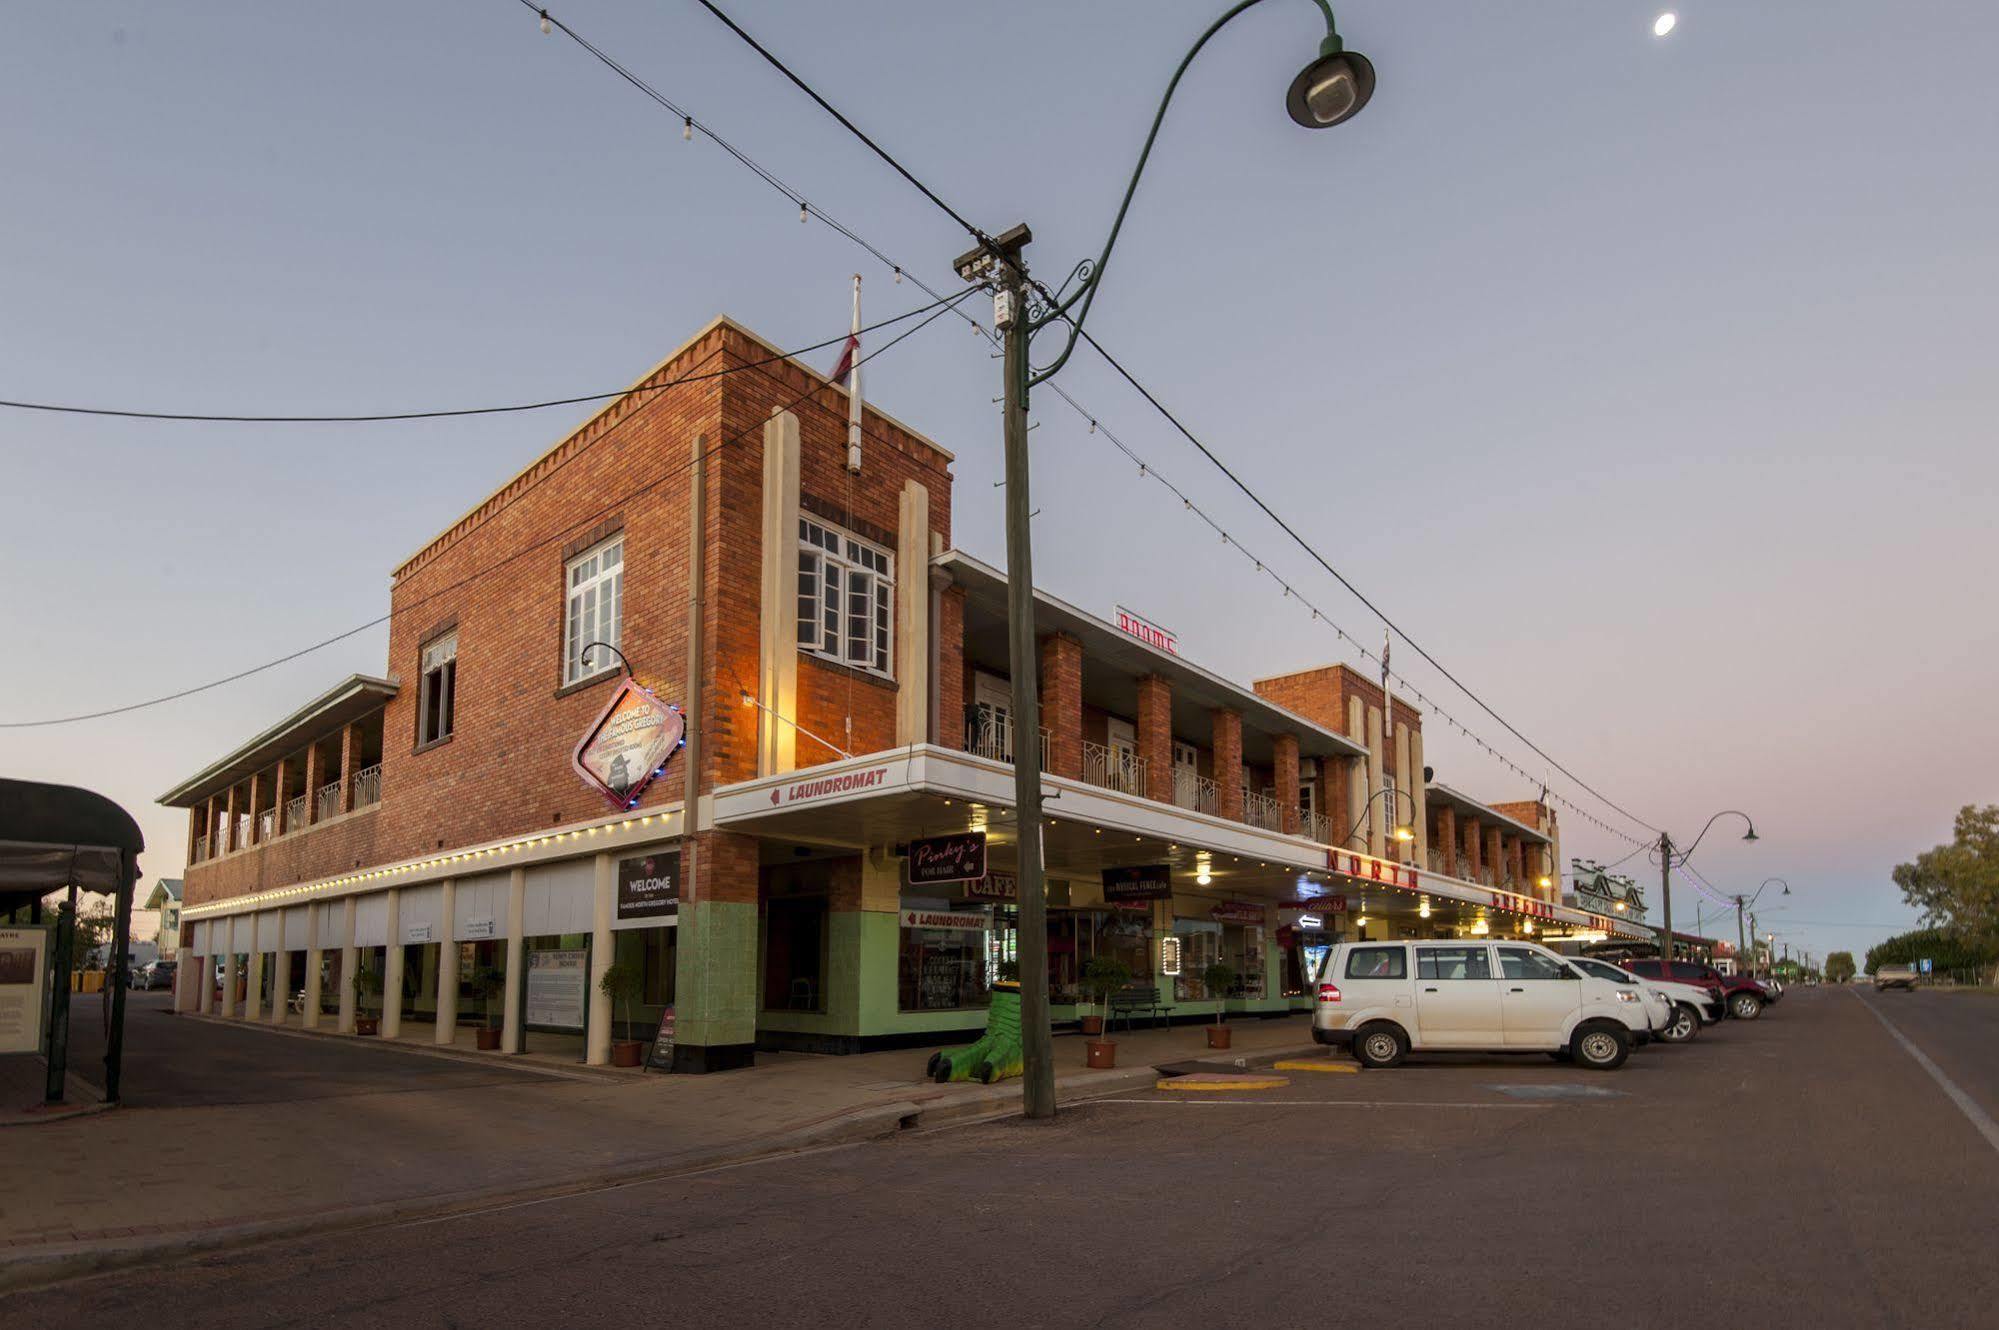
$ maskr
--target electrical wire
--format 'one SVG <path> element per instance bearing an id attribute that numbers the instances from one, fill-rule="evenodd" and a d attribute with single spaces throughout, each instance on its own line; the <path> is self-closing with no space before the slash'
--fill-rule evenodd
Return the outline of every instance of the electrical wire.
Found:
<path id="1" fill-rule="evenodd" d="M 51 413 L 176 422 L 286 424 L 321 423 L 373 423 L 437 419 L 528 412 L 556 407 L 622 399 L 760 368 L 841 344 L 856 333 L 846 331 L 814 344 L 720 370 L 687 374 L 665 383 L 503 405 L 359 414 L 321 415 L 296 414 L 278 415 L 225 414 L 110 408 L 0 399 L 0 408 Z M 860 329 L 859 334 L 877 331 L 926 312 L 950 299 L 940 296 L 931 302 Z"/>
<path id="2" fill-rule="evenodd" d="M 0 729 L 44 728 L 106 718 L 163 705 L 244 679 L 308 655 L 387 621 L 395 613 L 407 613 L 589 526 L 621 505 L 643 495 L 764 428 L 761 421 L 754 426 L 727 437 L 698 456 L 670 466 L 654 480 L 613 497 L 607 504 L 553 533 L 425 595 L 334 636 L 250 668 L 214 680 L 143 701 L 81 714 L 36 720 L 0 722 Z M 926 319 L 856 359 L 858 365 L 883 354 L 955 308 L 947 305 L 934 308 Z M 828 385 L 813 381 L 806 390 L 777 410 L 782 411 L 804 404 Z M 635 414 L 615 423 L 606 435 L 636 418 Z M 963 300 L 976 292 L 972 288 L 954 299 Z"/>

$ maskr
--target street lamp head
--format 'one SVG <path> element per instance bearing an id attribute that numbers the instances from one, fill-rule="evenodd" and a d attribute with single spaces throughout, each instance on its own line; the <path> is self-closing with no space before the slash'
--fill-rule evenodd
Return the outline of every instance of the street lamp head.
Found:
<path id="1" fill-rule="evenodd" d="M 1752 822 L 1743 838 L 1747 842 L 1754 842 L 1759 839 Z"/>
<path id="2" fill-rule="evenodd" d="M 1333 127 L 1353 117 L 1368 103 L 1376 84 L 1372 63 L 1362 54 L 1345 50 L 1342 40 L 1335 32 L 1323 40 L 1319 57 L 1305 67 L 1292 82 L 1286 97 L 1287 110 L 1295 123 L 1314 129 Z"/>
<path id="3" fill-rule="evenodd" d="M 1405 843 L 1414 841 L 1415 835 L 1412 829 L 1407 826 L 1397 826 L 1394 830 L 1394 840 Z"/>

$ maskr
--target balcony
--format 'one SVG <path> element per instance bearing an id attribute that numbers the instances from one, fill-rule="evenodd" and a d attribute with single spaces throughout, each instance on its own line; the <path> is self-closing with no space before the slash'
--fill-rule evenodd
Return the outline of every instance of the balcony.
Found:
<path id="1" fill-rule="evenodd" d="M 1192 768 L 1176 767 L 1174 773 L 1173 802 L 1181 808 L 1218 817 L 1220 809 L 1218 786 L 1214 780 L 1199 776 Z"/>
<path id="2" fill-rule="evenodd" d="M 1109 790 L 1142 796 L 1146 794 L 1146 761 L 1127 749 L 1113 748 L 1085 740 L 1082 744 L 1082 778 L 1086 783 Z"/>
<path id="3" fill-rule="evenodd" d="M 307 797 L 302 794 L 287 801 L 285 806 L 284 833 L 288 835 L 303 830 L 306 825 Z"/>
<path id="4" fill-rule="evenodd" d="M 381 765 L 377 763 L 357 770 L 352 778 L 354 809 L 380 803 Z"/>
<path id="5" fill-rule="evenodd" d="M 1266 830 L 1283 832 L 1282 807 L 1278 800 L 1270 794 L 1245 791 L 1243 797 L 1243 821 L 1253 826 Z"/>
<path id="6" fill-rule="evenodd" d="M 276 813 L 275 809 L 267 809 L 257 814 L 255 843 L 263 844 L 274 838 Z"/>
<path id="7" fill-rule="evenodd" d="M 210 838 L 202 835 L 195 840 L 191 857 L 191 861 L 196 862 L 206 861 L 209 857 Z"/>
<path id="8" fill-rule="evenodd" d="M 967 715 L 965 751 L 1009 764 L 1014 762 L 1014 738 L 1011 718 L 986 707 L 972 707 Z M 1048 765 L 1049 731 L 1041 727 L 1038 731 L 1041 767 L 1045 771 Z"/>
<path id="9" fill-rule="evenodd" d="M 1332 844 L 1332 824 L 1326 815 L 1320 813 L 1301 810 L 1300 817 L 1300 833 L 1317 843 L 1328 845 Z"/>
<path id="10" fill-rule="evenodd" d="M 325 821 L 337 816 L 340 810 L 340 782 L 336 780 L 322 785 L 314 795 L 316 806 L 314 822 Z"/>

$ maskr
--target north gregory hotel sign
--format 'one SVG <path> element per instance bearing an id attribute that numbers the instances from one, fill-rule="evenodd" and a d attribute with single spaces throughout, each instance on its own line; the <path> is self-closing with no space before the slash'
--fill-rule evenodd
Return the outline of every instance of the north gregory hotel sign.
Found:
<path id="1" fill-rule="evenodd" d="M 635 804 L 646 785 L 662 770 L 685 736 L 684 720 L 678 708 L 662 702 L 656 695 L 627 676 L 575 751 L 572 764 L 582 778 L 621 807 Z"/>

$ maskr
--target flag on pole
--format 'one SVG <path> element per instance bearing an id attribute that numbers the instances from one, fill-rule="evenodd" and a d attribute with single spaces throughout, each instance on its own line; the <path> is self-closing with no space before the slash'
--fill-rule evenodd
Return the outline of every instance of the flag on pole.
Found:
<path id="1" fill-rule="evenodd" d="M 860 348 L 858 335 L 850 335 L 843 348 L 840 358 L 829 376 L 832 381 L 839 384 L 844 384 L 850 373 Z"/>
<path id="2" fill-rule="evenodd" d="M 849 396 L 847 471 L 858 475 L 862 466 L 862 391 L 860 367 L 861 295 L 861 275 L 854 274 L 853 284 L 851 332 L 832 376 L 836 382 L 844 380 Z"/>

